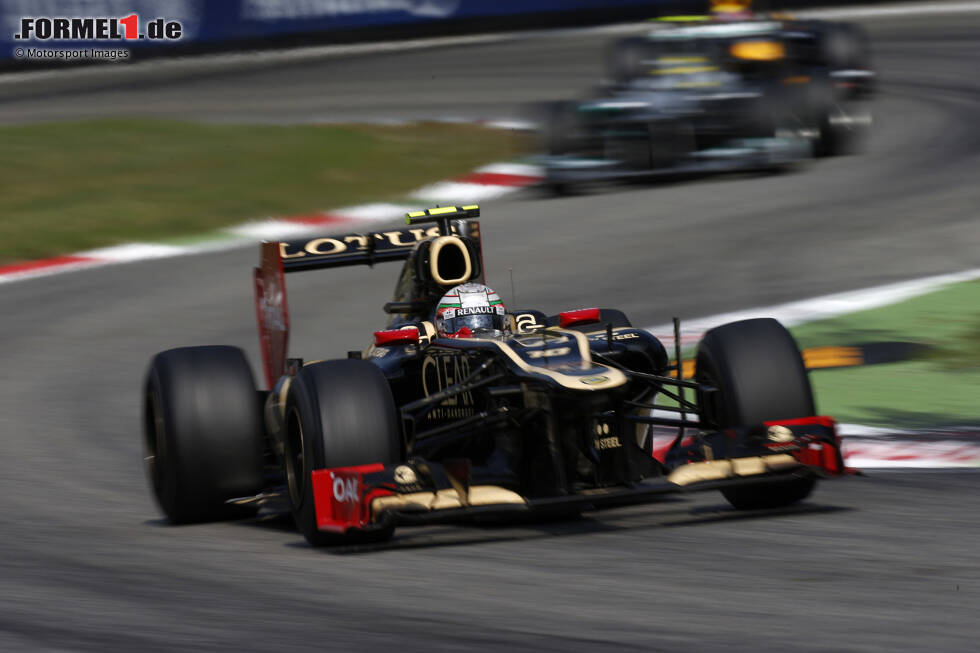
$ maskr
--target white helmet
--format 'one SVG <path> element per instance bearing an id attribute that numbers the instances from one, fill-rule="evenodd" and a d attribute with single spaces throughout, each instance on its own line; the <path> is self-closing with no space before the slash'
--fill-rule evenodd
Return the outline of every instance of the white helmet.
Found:
<path id="1" fill-rule="evenodd" d="M 474 283 L 464 283 L 453 288 L 442 297 L 437 307 L 435 319 L 436 329 L 440 337 L 466 337 L 499 338 L 509 333 L 509 322 L 504 305 L 495 291 L 482 284 Z"/>

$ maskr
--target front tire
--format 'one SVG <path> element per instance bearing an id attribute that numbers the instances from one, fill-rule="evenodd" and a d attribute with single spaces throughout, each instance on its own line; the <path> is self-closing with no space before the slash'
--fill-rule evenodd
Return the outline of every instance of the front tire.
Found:
<path id="1" fill-rule="evenodd" d="M 819 134 L 814 153 L 819 157 L 828 157 L 855 154 L 862 150 L 867 140 L 871 121 L 871 111 L 866 103 L 855 101 L 839 101 L 821 110 L 818 123 Z"/>
<path id="2" fill-rule="evenodd" d="M 699 344 L 696 360 L 696 381 L 717 388 L 715 392 L 699 396 L 699 418 L 702 423 L 720 429 L 754 425 L 767 421 L 810 416 L 816 412 L 812 391 L 801 354 L 790 333 L 776 320 L 766 318 L 739 321 L 709 330 Z M 722 494 L 734 507 L 741 510 L 784 507 L 808 497 L 815 485 L 815 478 L 807 476 L 791 478 L 749 486 L 723 489 Z"/>
<path id="3" fill-rule="evenodd" d="M 226 503 L 227 499 L 258 494 L 263 485 L 263 423 L 253 376 L 244 354 L 240 349 L 226 346 L 204 346 L 173 349 L 157 354 L 152 361 L 144 385 L 144 439 L 146 468 L 156 500 L 171 523 L 176 524 L 232 518 L 238 514 L 237 508 Z"/>
<path id="4" fill-rule="evenodd" d="M 388 383 L 380 369 L 368 361 L 347 359 L 322 362 L 304 366 L 291 382 L 286 405 L 285 468 L 293 517 L 299 530 L 313 547 L 353 540 L 383 540 L 392 536 L 393 528 L 383 527 L 367 532 L 341 536 L 320 531 L 317 526 L 311 476 L 313 470 L 375 463 L 390 464 L 401 460 L 402 440 L 396 408 Z"/>

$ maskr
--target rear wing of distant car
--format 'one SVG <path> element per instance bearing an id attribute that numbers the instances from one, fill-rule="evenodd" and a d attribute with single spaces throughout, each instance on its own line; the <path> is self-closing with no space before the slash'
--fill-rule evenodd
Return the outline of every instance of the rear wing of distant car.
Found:
<path id="1" fill-rule="evenodd" d="M 408 260 L 419 243 L 450 235 L 462 236 L 480 246 L 479 221 L 471 219 L 479 216 L 479 207 L 475 205 L 458 207 L 443 207 L 408 213 L 406 217 L 407 228 L 373 232 L 330 235 L 276 242 L 263 242 L 260 246 L 260 262 L 253 272 L 257 320 L 266 381 L 270 389 L 286 371 L 289 328 L 288 305 L 284 274 L 294 272 L 357 265 L 372 265 L 376 263 Z"/>

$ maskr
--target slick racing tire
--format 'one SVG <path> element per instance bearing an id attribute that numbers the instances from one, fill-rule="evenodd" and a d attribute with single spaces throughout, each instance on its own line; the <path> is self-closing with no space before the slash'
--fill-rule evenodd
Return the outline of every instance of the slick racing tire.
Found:
<path id="1" fill-rule="evenodd" d="M 644 166 L 654 170 L 666 168 L 679 164 L 696 149 L 696 139 L 694 127 L 689 121 L 681 120 L 659 120 L 651 123 L 647 126 L 649 151 L 647 160 Z"/>
<path id="2" fill-rule="evenodd" d="M 172 349 L 158 354 L 153 358 L 144 383 L 143 424 L 146 468 L 156 500 L 171 523 L 176 524 L 232 518 L 243 513 L 240 509 L 225 502 L 229 499 L 254 495 L 261 491 L 264 478 L 264 435 L 260 404 L 251 369 L 241 349 L 225 346 L 203 346 Z"/>
<path id="3" fill-rule="evenodd" d="M 584 155 L 587 148 L 588 139 L 585 126 L 577 112 L 577 104 L 568 101 L 546 102 L 541 108 L 541 127 L 539 131 L 542 151 L 549 157 L 559 157 L 569 155 Z M 575 193 L 578 189 L 578 184 L 567 177 L 556 179 L 554 173 L 547 165 L 542 187 L 546 194 L 552 196 L 561 196 Z"/>
<path id="4" fill-rule="evenodd" d="M 817 157 L 839 156 L 858 153 L 862 150 L 867 139 L 871 120 L 871 113 L 867 103 L 856 101 L 840 101 L 826 107 L 818 117 L 818 138 L 814 150 Z"/>
<path id="5" fill-rule="evenodd" d="M 585 139 L 584 125 L 578 115 L 576 104 L 568 101 L 546 102 L 542 107 L 541 112 L 543 123 L 541 131 L 542 147 L 546 154 L 550 156 L 558 156 L 570 154 L 580 154 L 584 147 Z"/>
<path id="6" fill-rule="evenodd" d="M 821 63 L 834 70 L 857 69 L 866 69 L 871 67 L 871 54 L 868 36 L 859 26 L 848 23 L 828 23 L 823 30 L 819 42 L 819 48 Z"/>
<path id="7" fill-rule="evenodd" d="M 695 377 L 699 384 L 713 386 L 717 391 L 699 397 L 699 418 L 702 423 L 721 429 L 758 424 L 767 421 L 815 415 L 816 411 L 811 387 L 799 349 L 789 332 L 777 320 L 764 318 L 733 322 L 708 331 L 698 346 Z M 763 484 L 723 489 L 722 493 L 734 507 L 741 510 L 783 507 L 797 502 L 808 496 L 814 488 L 815 480 L 811 477 L 793 477 Z"/>
<path id="8" fill-rule="evenodd" d="M 312 547 L 355 541 L 377 541 L 387 539 L 393 534 L 393 527 L 380 525 L 375 529 L 343 536 L 318 531 L 311 477 L 313 470 L 375 463 L 390 464 L 401 459 L 402 441 L 395 403 L 387 381 L 380 369 L 366 360 L 345 359 L 315 363 L 304 366 L 292 380 L 286 404 L 285 468 L 292 512 L 297 527 Z"/>

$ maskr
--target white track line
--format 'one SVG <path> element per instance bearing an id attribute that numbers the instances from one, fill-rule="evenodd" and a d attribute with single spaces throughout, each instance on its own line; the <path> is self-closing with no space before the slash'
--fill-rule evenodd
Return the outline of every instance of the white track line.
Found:
<path id="1" fill-rule="evenodd" d="M 77 256 L 96 259 L 107 262 L 119 263 L 177 256 L 189 252 L 191 248 L 153 243 L 129 243 L 121 245 L 96 249 L 78 253 Z"/>
<path id="2" fill-rule="evenodd" d="M 788 327 L 805 323 L 892 304 L 927 293 L 949 284 L 980 279 L 980 267 L 969 270 L 900 282 L 859 290 L 833 294 L 771 306 L 748 309 L 707 317 L 682 322 L 682 342 L 696 341 L 708 329 L 733 321 L 761 317 L 773 317 Z M 673 344 L 673 324 L 662 324 L 645 328 L 667 344 Z"/>
<path id="3" fill-rule="evenodd" d="M 514 191 L 515 187 L 509 186 L 481 184 L 464 182 L 446 181 L 433 184 L 420 188 L 412 193 L 411 197 L 425 201 L 461 205 L 495 199 Z"/>

